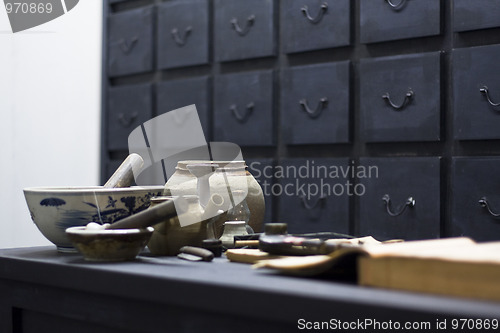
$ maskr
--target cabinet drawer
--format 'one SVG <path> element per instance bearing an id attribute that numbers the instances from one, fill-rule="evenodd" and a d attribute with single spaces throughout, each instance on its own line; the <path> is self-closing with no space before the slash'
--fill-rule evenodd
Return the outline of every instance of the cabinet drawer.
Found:
<path id="1" fill-rule="evenodd" d="M 473 1 L 467 0 L 454 0 L 453 5 L 453 19 L 454 31 L 458 32 L 496 27 L 500 27 L 500 3 L 496 0 L 477 0 Z"/>
<path id="2" fill-rule="evenodd" d="M 217 61 L 226 61 L 262 57 L 275 55 L 276 51 L 275 42 L 274 19 L 274 0 L 233 1 L 235 0 L 215 0 L 214 5 L 214 14 L 215 20 L 214 24 L 215 42 L 215 57 Z"/>
<path id="3" fill-rule="evenodd" d="M 432 141 L 440 139 L 440 56 L 439 52 L 416 55 L 410 55 L 373 59 L 368 59 L 360 61 L 360 90 L 361 136 L 365 142 L 418 141 Z"/>
<path id="4" fill-rule="evenodd" d="M 111 150 L 128 150 L 128 137 L 131 131 L 146 121 L 152 118 L 152 109 L 151 84 L 144 84 L 142 85 L 137 85 L 109 88 L 108 93 L 107 131 L 106 131 L 108 147 Z"/>
<path id="5" fill-rule="evenodd" d="M 279 222 L 288 223 L 288 229 L 290 233 L 329 232 L 349 233 L 349 198 L 348 191 L 352 191 L 352 187 L 345 183 L 350 182 L 349 175 L 345 178 L 340 170 L 346 170 L 350 164 L 348 158 L 316 158 L 314 159 L 283 159 L 275 169 L 274 173 L 278 182 L 270 190 L 273 196 L 279 197 Z"/>
<path id="6" fill-rule="evenodd" d="M 349 92 L 350 80 L 349 61 L 344 62 L 316 65 L 311 65 L 284 69 L 281 78 L 281 122 L 283 131 L 284 141 L 289 144 L 339 143 L 349 142 Z"/>
<path id="7" fill-rule="evenodd" d="M 283 47 L 286 53 L 298 52 L 350 45 L 350 0 L 287 0 L 282 2 L 281 9 L 281 28 L 283 39 Z"/>
<path id="8" fill-rule="evenodd" d="M 214 137 L 216 141 L 226 141 L 233 142 L 240 145 L 252 145 L 265 146 L 273 144 L 273 71 L 257 71 L 244 73 L 221 75 L 215 78 L 214 113 Z"/>
<path id="9" fill-rule="evenodd" d="M 452 54 L 453 74 L 453 90 L 454 112 L 454 135 L 457 140 L 500 139 L 500 99 L 500 71 L 500 45 L 486 46 L 453 50 Z"/>
<path id="10" fill-rule="evenodd" d="M 271 189 L 273 185 L 274 181 L 273 174 L 273 160 L 269 158 L 264 158 L 262 159 L 246 159 L 246 163 L 248 167 L 248 171 L 253 175 L 260 185 L 263 191 L 265 202 L 265 208 L 264 223 L 268 223 L 273 221 L 273 197 L 271 193 Z"/>
<path id="11" fill-rule="evenodd" d="M 364 0 L 360 0 L 360 41 L 363 43 L 369 43 L 419 37 L 436 35 L 440 34 L 440 1 L 436 0 L 386 0 L 382 1 Z"/>
<path id="12" fill-rule="evenodd" d="M 158 68 L 162 69 L 204 64 L 209 63 L 209 27 L 208 4 L 207 0 L 190 0 L 179 2 L 180 1 L 166 2 L 159 5 L 158 14 L 158 52 L 157 57 Z"/>
<path id="13" fill-rule="evenodd" d="M 452 214 L 451 225 L 446 228 L 447 232 L 447 236 L 468 236 L 478 241 L 495 240 L 500 240 L 500 218 L 496 214 L 500 213 L 500 173 L 497 171 L 500 164 L 500 157 L 483 157 L 469 158 L 455 157 L 452 163 Z"/>
<path id="14" fill-rule="evenodd" d="M 116 76 L 151 71 L 153 67 L 153 7 L 145 7 L 108 16 L 108 76 Z"/>
<path id="15" fill-rule="evenodd" d="M 401 157 L 399 158 L 361 158 L 357 178 L 358 183 L 364 187 L 365 192 L 358 197 L 360 225 L 360 235 L 370 235 L 381 240 L 400 238 L 405 239 L 416 239 L 435 238 L 440 236 L 440 157 Z"/>
<path id="16" fill-rule="evenodd" d="M 210 134 L 211 132 L 209 120 L 209 102 L 209 77 L 198 77 L 196 78 L 182 79 L 162 82 L 158 84 L 156 93 L 157 103 L 157 110 L 156 114 L 159 115 L 188 105 L 195 104 L 198 114 L 207 142 L 209 142 Z"/>

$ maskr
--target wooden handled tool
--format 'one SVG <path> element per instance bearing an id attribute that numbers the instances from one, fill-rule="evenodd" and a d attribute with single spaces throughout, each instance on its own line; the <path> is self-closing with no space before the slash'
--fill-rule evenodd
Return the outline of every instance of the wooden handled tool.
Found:
<path id="1" fill-rule="evenodd" d="M 188 202 L 182 197 L 178 197 L 174 199 L 164 202 L 132 215 L 111 224 L 107 229 L 121 229 L 144 228 L 177 216 L 187 211 L 188 207 Z"/>

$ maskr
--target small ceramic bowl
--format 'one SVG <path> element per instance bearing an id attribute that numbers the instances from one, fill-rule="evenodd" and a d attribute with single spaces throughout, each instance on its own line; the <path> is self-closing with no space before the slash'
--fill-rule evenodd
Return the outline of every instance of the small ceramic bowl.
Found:
<path id="1" fill-rule="evenodd" d="M 152 227 L 140 229 L 121 229 L 87 230 L 86 227 L 72 227 L 65 230 L 66 234 L 73 244 L 83 255 L 85 260 L 92 261 L 120 261 L 133 260 L 147 244 L 154 230 Z"/>
<path id="2" fill-rule="evenodd" d="M 55 244 L 59 252 L 76 252 L 65 232 L 67 228 L 75 226 L 86 226 L 89 222 L 94 221 L 101 224 L 114 222 L 148 208 L 150 204 L 150 198 L 163 194 L 163 186 L 137 186 L 121 188 L 105 188 L 101 186 L 93 187 L 41 187 L 24 189 L 24 193 L 31 217 L 33 221 L 43 235 L 50 241 Z"/>

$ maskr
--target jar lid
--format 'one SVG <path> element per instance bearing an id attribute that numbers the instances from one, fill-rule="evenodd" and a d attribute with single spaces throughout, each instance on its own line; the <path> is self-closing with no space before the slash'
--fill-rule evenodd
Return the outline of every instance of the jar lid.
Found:
<path id="1" fill-rule="evenodd" d="M 265 226 L 264 230 L 265 234 L 270 235 L 280 235 L 287 234 L 287 223 L 266 223 Z"/>

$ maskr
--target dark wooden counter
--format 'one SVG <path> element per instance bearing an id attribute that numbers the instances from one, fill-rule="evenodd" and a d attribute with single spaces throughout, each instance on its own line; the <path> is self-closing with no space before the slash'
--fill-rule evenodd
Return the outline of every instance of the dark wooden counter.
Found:
<path id="1" fill-rule="evenodd" d="M 364 288 L 354 285 L 323 280 L 281 276 L 269 271 L 254 270 L 248 265 L 228 262 L 224 257 L 209 263 L 188 262 L 172 257 L 156 257 L 140 256 L 136 261 L 119 263 L 91 263 L 84 261 L 80 255 L 58 253 L 53 246 L 0 250 L 0 332 L 170 332 L 174 333 L 191 332 L 288 332 L 299 331 L 299 322 L 363 322 L 367 319 L 379 322 L 430 322 L 434 329 L 437 320 L 448 319 L 448 323 L 454 318 L 499 318 L 500 304 Z"/>

